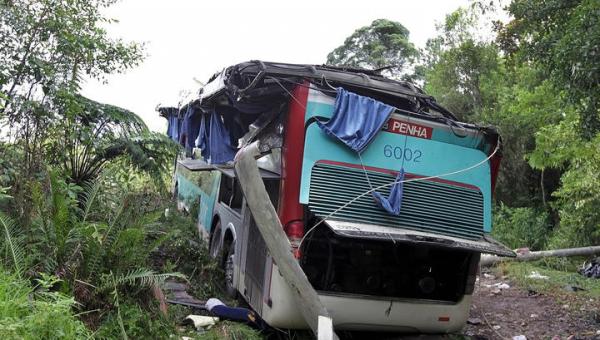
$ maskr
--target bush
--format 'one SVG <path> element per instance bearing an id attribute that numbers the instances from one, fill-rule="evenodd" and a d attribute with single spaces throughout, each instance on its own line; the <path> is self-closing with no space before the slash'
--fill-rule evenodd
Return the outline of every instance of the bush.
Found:
<path id="1" fill-rule="evenodd" d="M 548 215 L 546 212 L 527 207 L 523 208 L 512 208 L 502 204 L 495 209 L 492 235 L 498 240 L 513 249 L 524 247 L 528 247 L 532 250 L 538 250 L 544 248 L 547 242 L 550 228 Z"/>
<path id="2" fill-rule="evenodd" d="M 173 324 L 156 311 L 148 310 L 143 309 L 134 302 L 129 303 L 122 303 L 119 307 L 124 329 L 128 337 L 132 339 L 166 339 L 176 332 Z M 95 334 L 95 338 L 100 339 L 118 339 L 124 337 L 119 322 L 118 312 L 115 310 L 110 313 L 102 320 L 102 324 Z"/>
<path id="3" fill-rule="evenodd" d="M 186 275 L 192 287 L 192 295 L 202 299 L 226 295 L 223 284 L 225 280 L 223 271 L 218 265 L 217 261 L 209 255 L 208 243 L 199 236 L 198 229 L 195 220 L 195 215 L 186 215 L 177 211 L 172 205 L 168 217 L 163 217 L 160 222 L 166 227 L 168 232 L 162 243 L 152 255 L 154 259 L 154 269 L 158 271 L 176 271 Z"/>
<path id="4" fill-rule="evenodd" d="M 64 339 L 87 338 L 91 336 L 83 323 L 72 314 L 72 307 L 75 303 L 74 299 L 56 292 L 49 292 L 44 288 L 34 291 L 29 282 L 19 279 L 16 275 L 7 273 L 4 269 L 0 269 L 0 338 L 5 339 Z"/>

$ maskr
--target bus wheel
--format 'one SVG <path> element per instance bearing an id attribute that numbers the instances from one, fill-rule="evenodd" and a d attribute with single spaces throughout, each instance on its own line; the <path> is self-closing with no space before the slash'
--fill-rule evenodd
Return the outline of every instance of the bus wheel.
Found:
<path id="1" fill-rule="evenodd" d="M 234 285 L 233 279 L 234 273 L 234 267 L 235 245 L 235 241 L 228 246 L 224 261 L 225 286 L 226 291 L 229 296 L 233 298 L 237 298 L 237 291 Z"/>
<path id="2" fill-rule="evenodd" d="M 221 225 L 220 221 L 217 221 L 214 227 L 214 230 L 211 237 L 210 236 L 209 250 L 210 256 L 215 259 L 218 259 L 220 255 L 221 249 Z"/>

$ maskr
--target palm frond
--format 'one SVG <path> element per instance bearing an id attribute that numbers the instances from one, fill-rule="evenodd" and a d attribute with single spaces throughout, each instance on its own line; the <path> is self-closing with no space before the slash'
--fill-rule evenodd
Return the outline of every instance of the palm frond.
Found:
<path id="1" fill-rule="evenodd" d="M 176 278 L 186 279 L 186 276 L 178 272 L 164 273 L 155 273 L 154 271 L 143 268 L 139 268 L 117 276 L 111 276 L 103 279 L 101 284 L 98 289 L 100 291 L 106 291 L 112 288 L 122 286 L 133 286 L 150 288 L 151 287 L 163 285 L 166 279 L 171 277 Z"/>
<path id="2" fill-rule="evenodd" d="M 84 206 L 83 207 L 83 215 L 81 219 L 82 223 L 86 222 L 90 211 L 97 196 L 100 190 L 101 184 L 101 179 L 97 179 L 92 182 L 87 184 L 86 190 L 82 194 Z"/>
<path id="3" fill-rule="evenodd" d="M 6 248 L 7 254 L 14 267 L 14 270 L 20 279 L 25 269 L 25 252 L 23 247 L 19 240 L 19 230 L 15 222 L 9 217 L 0 212 L 0 223 L 2 226 L 2 231 L 4 234 L 4 240 L 3 244 Z"/>

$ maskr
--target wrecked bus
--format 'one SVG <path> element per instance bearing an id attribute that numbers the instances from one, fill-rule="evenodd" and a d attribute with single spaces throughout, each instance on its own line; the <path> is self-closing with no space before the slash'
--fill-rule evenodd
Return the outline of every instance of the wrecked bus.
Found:
<path id="1" fill-rule="evenodd" d="M 169 136 L 186 146 L 188 157 L 178 161 L 175 173 L 175 192 L 180 205 L 197 214 L 199 233 L 209 241 L 211 255 L 217 257 L 224 268 L 227 291 L 241 297 L 271 326 L 283 328 L 307 328 L 306 324 L 278 267 L 254 221 L 233 166 L 235 154 L 242 146 L 261 140 L 260 175 L 289 241 L 289 247 L 332 318 L 335 329 L 439 333 L 461 330 L 467 319 L 481 252 L 512 257 L 512 252 L 489 237 L 492 226 L 492 195 L 501 157 L 501 139 L 494 128 L 459 122 L 454 115 L 413 84 L 386 79 L 374 71 L 326 66 L 298 65 L 253 61 L 231 66 L 213 76 L 196 99 L 179 108 L 160 108 L 161 114 L 169 120 Z"/>

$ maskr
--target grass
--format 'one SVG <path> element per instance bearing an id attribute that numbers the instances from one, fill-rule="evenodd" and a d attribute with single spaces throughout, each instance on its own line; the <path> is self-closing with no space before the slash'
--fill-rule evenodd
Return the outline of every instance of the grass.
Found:
<path id="1" fill-rule="evenodd" d="M 8 274 L 4 269 L 0 267 L 0 339 L 84 339 L 90 337 L 90 333 L 85 326 L 73 313 L 72 308 L 75 303 L 74 299 L 56 292 L 50 292 L 40 286 L 35 289 L 28 281 L 21 279 L 14 274 Z"/>
<path id="2" fill-rule="evenodd" d="M 207 331 L 198 335 L 195 339 L 210 340 L 239 340 L 243 339 L 248 340 L 261 340 L 265 337 L 258 331 L 253 329 L 246 325 L 239 323 L 227 321 L 221 321 Z"/>
<path id="3" fill-rule="evenodd" d="M 518 287 L 551 296 L 556 299 L 557 303 L 567 305 L 571 310 L 576 311 L 583 307 L 587 309 L 591 306 L 600 304 L 600 279 L 594 279 L 585 277 L 577 272 L 577 265 L 583 263 L 583 260 L 573 259 L 550 259 L 531 262 L 520 262 L 504 263 L 497 267 L 498 274 L 507 275 Z M 549 278 L 547 279 L 537 279 L 528 277 L 534 271 Z M 576 292 L 568 291 L 565 286 L 574 286 L 584 289 Z"/>

